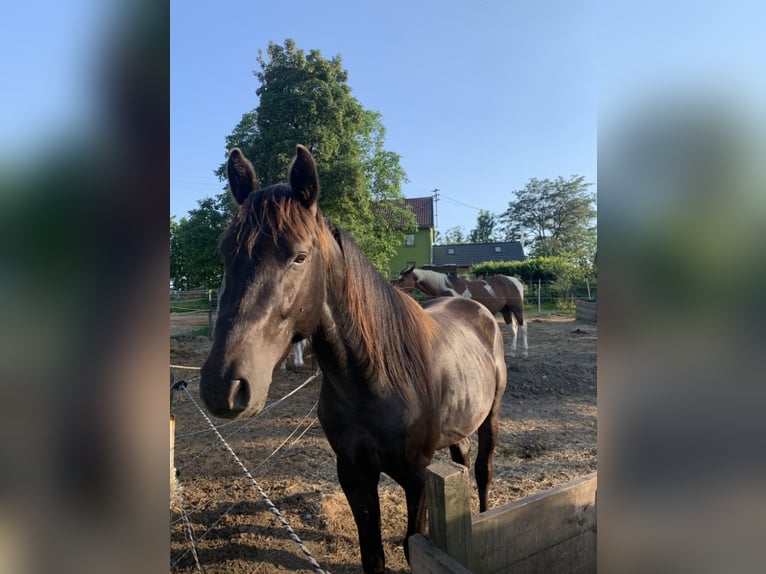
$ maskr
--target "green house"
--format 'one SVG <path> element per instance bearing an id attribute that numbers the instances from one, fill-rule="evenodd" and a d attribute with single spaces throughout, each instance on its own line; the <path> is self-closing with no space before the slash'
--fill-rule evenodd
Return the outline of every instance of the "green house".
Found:
<path id="1" fill-rule="evenodd" d="M 433 196 L 414 198 L 404 198 L 405 203 L 412 209 L 415 216 L 417 227 L 416 233 L 404 234 L 401 245 L 397 249 L 397 254 L 389 261 L 389 279 L 395 279 L 400 271 L 410 264 L 420 267 L 431 263 L 431 255 L 434 239 Z"/>

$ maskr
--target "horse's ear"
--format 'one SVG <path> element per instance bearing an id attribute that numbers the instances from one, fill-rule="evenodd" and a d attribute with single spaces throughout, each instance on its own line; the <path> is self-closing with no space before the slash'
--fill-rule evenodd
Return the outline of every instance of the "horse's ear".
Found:
<path id="1" fill-rule="evenodd" d="M 253 167 L 250 161 L 244 156 L 239 148 L 235 148 L 230 152 L 227 164 L 227 174 L 232 193 L 237 203 L 241 205 L 251 192 L 258 191 L 260 186 Z"/>
<path id="2" fill-rule="evenodd" d="M 414 270 L 415 266 L 416 265 L 412 264 L 407 266 L 398 274 L 403 275 L 409 273 Z"/>
<path id="3" fill-rule="evenodd" d="M 319 186 L 317 170 L 314 160 L 308 149 L 301 145 L 297 145 L 296 152 L 296 156 L 291 165 L 289 172 L 289 183 L 294 193 L 302 204 L 308 208 L 312 208 L 316 205 L 319 194 Z"/>

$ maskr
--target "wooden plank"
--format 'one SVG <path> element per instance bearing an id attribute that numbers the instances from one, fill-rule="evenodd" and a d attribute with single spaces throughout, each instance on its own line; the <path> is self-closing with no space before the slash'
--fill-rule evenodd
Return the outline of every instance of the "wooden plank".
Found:
<path id="1" fill-rule="evenodd" d="M 593 314 L 578 312 L 576 315 L 576 319 L 582 321 L 592 323 L 597 323 L 597 315 Z"/>
<path id="2" fill-rule="evenodd" d="M 464 566 L 470 569 L 471 549 L 471 523 L 469 474 L 467 468 L 451 461 L 444 461 L 431 464 L 426 470 L 426 493 L 429 517 L 429 537 L 434 544 Z"/>
<path id="3" fill-rule="evenodd" d="M 531 556 L 575 537 L 584 532 L 595 529 L 596 525 L 595 495 L 597 483 L 596 472 L 586 477 L 575 480 L 550 490 L 530 496 L 483 513 L 473 519 L 472 526 L 473 537 L 472 541 L 473 557 L 471 563 L 475 572 L 487 574 L 496 573 Z"/>
<path id="4" fill-rule="evenodd" d="M 170 509 L 174 511 L 180 510 L 180 488 L 177 480 L 174 459 L 174 452 L 175 418 L 173 414 L 170 414 L 169 427 L 169 442 L 170 450 L 169 457 L 170 459 L 169 466 Z"/>
<path id="5" fill-rule="evenodd" d="M 409 538 L 408 542 L 409 546 L 410 564 L 412 574 L 471 574 L 471 572 L 461 564 L 445 553 L 425 537 L 419 534 L 415 534 Z"/>
<path id="6" fill-rule="evenodd" d="M 493 574 L 534 574 L 542 572 L 549 574 L 595 574 L 597 569 L 596 542 L 596 530 L 588 530 L 575 537 L 543 550 L 525 559 L 511 565 L 507 565 Z"/>
<path id="7" fill-rule="evenodd" d="M 597 318 L 597 311 L 595 310 L 576 308 L 576 316 L 579 320 L 579 318 Z"/>
<path id="8" fill-rule="evenodd" d="M 169 466 L 171 488 L 176 479 L 175 473 L 174 458 L 174 445 L 175 423 L 175 418 L 173 414 L 170 414 L 169 425 L 169 449 L 170 447 L 169 455 L 170 459 Z"/>

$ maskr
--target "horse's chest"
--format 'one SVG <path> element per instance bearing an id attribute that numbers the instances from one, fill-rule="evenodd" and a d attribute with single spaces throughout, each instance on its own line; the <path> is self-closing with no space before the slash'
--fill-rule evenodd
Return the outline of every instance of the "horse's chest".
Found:
<path id="1" fill-rule="evenodd" d="M 394 397 L 376 395 L 365 390 L 337 388 L 330 384 L 323 384 L 319 402 L 319 414 L 320 422 L 325 426 L 343 432 L 350 432 L 355 428 L 363 427 L 377 434 L 382 433 L 393 434 L 399 429 L 407 426 L 408 417 L 402 401 Z"/>

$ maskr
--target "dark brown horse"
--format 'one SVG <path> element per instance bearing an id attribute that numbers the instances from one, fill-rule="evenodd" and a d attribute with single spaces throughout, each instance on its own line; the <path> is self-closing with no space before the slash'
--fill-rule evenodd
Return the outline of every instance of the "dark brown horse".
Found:
<path id="1" fill-rule="evenodd" d="M 395 285 L 408 293 L 417 288 L 428 295 L 436 297 L 447 296 L 459 296 L 479 301 L 494 314 L 501 311 L 506 324 L 511 324 L 513 336 L 511 344 L 511 352 L 515 354 L 517 343 L 517 331 L 521 330 L 522 344 L 522 356 L 528 356 L 527 326 L 524 322 L 523 313 L 523 286 L 519 280 L 513 277 L 500 275 L 491 277 L 486 280 L 474 281 L 467 281 L 453 274 L 449 275 L 429 270 L 417 269 L 413 265 L 407 267 L 400 272 Z M 517 321 L 514 325 L 512 317 Z"/>
<path id="2" fill-rule="evenodd" d="M 436 449 L 449 447 L 453 460 L 469 465 L 469 436 L 478 430 L 478 456 L 474 467 L 482 512 L 487 508 L 487 488 L 492 476 L 492 456 L 498 433 L 498 417 L 507 377 L 501 333 L 493 316 L 477 302 L 461 298 L 438 298 L 422 308 L 412 299 L 386 282 L 344 230 L 326 223 L 317 205 L 319 186 L 315 162 L 307 149 L 299 145 L 286 183 L 260 189 L 251 164 L 237 148 L 230 153 L 227 169 L 231 190 L 240 208 L 220 241 L 226 277 L 212 348 L 201 370 L 200 393 L 211 414 L 229 418 L 254 415 L 264 407 L 273 372 L 293 342 L 311 336 L 315 356 L 323 372 L 318 415 L 330 445 L 336 454 L 338 478 L 356 520 L 364 572 L 384 572 L 377 484 L 383 471 L 405 488 L 408 516 L 407 537 L 425 529 L 424 472 Z"/>

